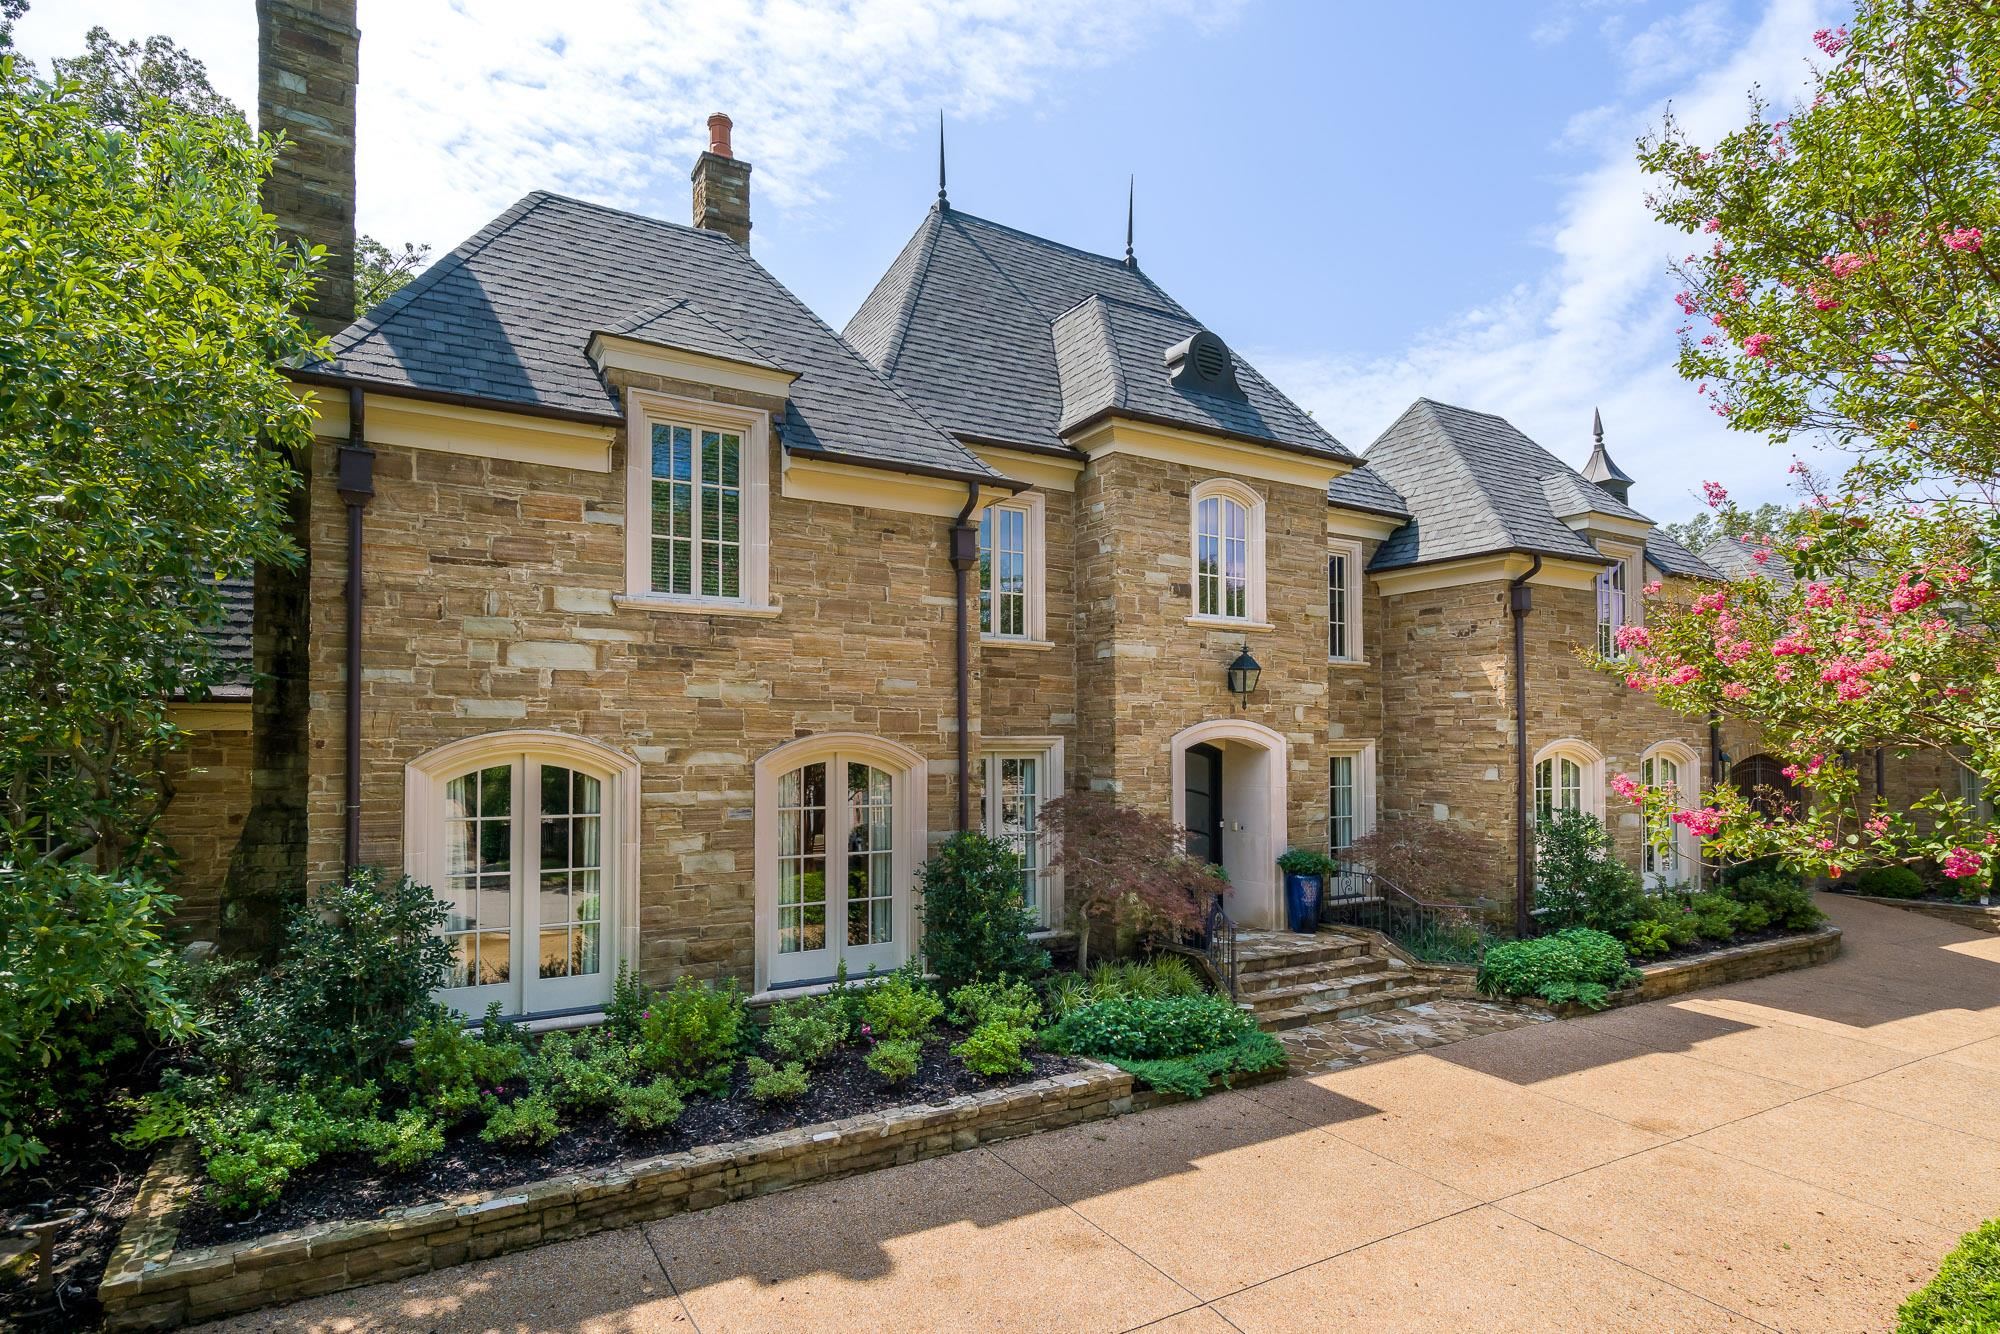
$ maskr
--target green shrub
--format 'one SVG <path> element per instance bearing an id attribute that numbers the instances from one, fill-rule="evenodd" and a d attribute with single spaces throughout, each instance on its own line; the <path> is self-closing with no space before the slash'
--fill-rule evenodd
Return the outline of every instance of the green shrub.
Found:
<path id="1" fill-rule="evenodd" d="M 1256 1027 L 1253 1020 L 1224 997 L 1203 995 L 1194 997 L 1120 998 L 1097 1001 L 1064 1017 L 1047 1031 L 1045 1039 L 1052 1050 L 1079 1055 L 1122 1060 L 1151 1060 L 1181 1057 L 1234 1045 Z"/>
<path id="2" fill-rule="evenodd" d="M 670 1081 L 660 1080 L 649 1084 L 622 1086 L 612 1105 L 612 1119 L 624 1130 L 635 1133 L 651 1133 L 664 1129 L 677 1121 L 685 1107 L 679 1092 Z"/>
<path id="3" fill-rule="evenodd" d="M 1118 1060 L 1113 1062 L 1146 1086 L 1189 1097 L 1202 1097 L 1217 1084 L 1227 1088 L 1235 1074 L 1259 1073 L 1283 1067 L 1288 1059 L 1282 1045 L 1268 1033 L 1253 1030 L 1230 1046 L 1188 1056 L 1159 1060 Z"/>
<path id="4" fill-rule="evenodd" d="M 808 1066 L 819 1064 L 834 1053 L 847 1036 L 846 1018 L 839 1008 L 817 997 L 802 997 L 780 1003 L 773 1007 L 769 1023 L 763 1035 L 763 1045 L 779 1064 L 797 1063 Z"/>
<path id="5" fill-rule="evenodd" d="M 1670 952 L 1674 946 L 1667 923 L 1655 919 L 1634 922 L 1627 930 L 1625 937 L 1628 949 L 1634 954 L 1643 956 L 1662 955 Z"/>
<path id="6" fill-rule="evenodd" d="M 1917 872 L 1905 866 L 1890 865 L 1869 868 L 1857 874 L 1853 879 L 1854 892 L 1872 896 L 1903 899 L 1920 897 L 1927 891 L 1926 883 Z"/>
<path id="7" fill-rule="evenodd" d="M 2000 1329 L 2000 1219 L 1993 1219 L 1964 1236 L 1943 1261 L 1935 1278 L 1904 1301 L 1899 1311 L 1898 1334 L 1989 1334 Z"/>
<path id="8" fill-rule="evenodd" d="M 1048 979 L 1043 986 L 1044 1011 L 1054 1020 L 1060 1020 L 1094 1000 L 1091 984 L 1083 977 L 1074 973 L 1065 972 Z"/>
<path id="9" fill-rule="evenodd" d="M 996 1021 L 980 1025 L 969 1033 L 966 1038 L 951 1049 L 973 1073 L 988 1077 L 1024 1072 L 1033 1068 L 1022 1053 L 1033 1037 L 1032 1031 L 1008 1023 Z"/>
<path id="10" fill-rule="evenodd" d="M 405 1059 L 390 1067 L 389 1078 L 410 1090 L 414 1099 L 447 1124 L 461 1120 L 479 1107 L 483 1094 L 519 1074 L 526 1062 L 525 1050 L 507 1034 L 495 1032 L 491 1025 L 478 1036 L 470 1034 L 458 1016 L 443 1007 L 436 1007 L 412 1035 L 412 1044 Z"/>
<path id="11" fill-rule="evenodd" d="M 1169 954 L 1155 957 L 1146 964 L 1156 977 L 1161 994 L 1167 996 L 1192 996 L 1204 994 L 1206 990 L 1203 980 L 1186 958 Z"/>
<path id="12" fill-rule="evenodd" d="M 950 999 L 950 1010 L 955 1021 L 970 1027 L 999 1022 L 1032 1030 L 1041 1020 L 1042 1008 L 1033 988 L 1023 981 L 1010 983 L 1003 980 L 969 985 L 952 992 Z"/>
<path id="13" fill-rule="evenodd" d="M 422 1109 L 411 1107 L 399 1112 L 393 1120 L 372 1122 L 360 1139 L 360 1147 L 370 1153 L 377 1165 L 395 1173 L 412 1170 L 444 1149 L 443 1126 Z"/>
<path id="14" fill-rule="evenodd" d="M 1689 908 L 1695 918 L 1697 933 L 1703 939 L 1718 943 L 1725 943 L 1734 938 L 1741 930 L 1743 917 L 1742 905 L 1720 893 L 1708 892 L 1694 895 L 1689 900 Z"/>
<path id="15" fill-rule="evenodd" d="M 614 1105 L 637 1068 L 632 1049 L 620 1043 L 612 1033 L 572 1035 L 557 1031 L 542 1038 L 528 1072 L 533 1090 L 545 1094 L 560 1112 L 600 1110 Z"/>
<path id="16" fill-rule="evenodd" d="M 1477 964 L 1487 945 L 1486 933 L 1476 920 L 1442 920 L 1426 915 L 1407 926 L 1400 926 L 1391 933 L 1396 942 L 1417 959 L 1423 962 Z"/>
<path id="17" fill-rule="evenodd" d="M 1744 876 L 1736 880 L 1725 892 L 1747 908 L 1754 907 L 1762 911 L 1768 924 L 1795 931 L 1816 928 L 1826 919 L 1797 875 L 1775 872 L 1761 875 Z"/>
<path id="18" fill-rule="evenodd" d="M 1165 995 L 1165 987 L 1159 975 L 1140 961 L 1103 961 L 1094 966 L 1090 975 L 1091 990 L 1096 999 L 1130 998 L 1155 999 Z"/>
<path id="19" fill-rule="evenodd" d="M 921 1044 L 915 1040 L 891 1038 L 877 1042 L 865 1059 L 866 1066 L 890 1084 L 900 1083 L 914 1075 L 920 1066 L 922 1050 Z"/>
<path id="20" fill-rule="evenodd" d="M 728 1078 L 745 1032 L 746 1012 L 744 1000 L 733 979 L 721 988 L 682 977 L 672 989 L 652 995 L 639 1020 L 639 1061 L 647 1068 L 680 1083 L 719 1092 L 726 1090 Z"/>
<path id="21" fill-rule="evenodd" d="M 643 1015 L 649 1006 L 651 992 L 631 970 L 628 963 L 621 962 L 614 980 L 611 997 L 605 1008 L 605 1027 L 627 1040 L 637 1040 Z"/>
<path id="22" fill-rule="evenodd" d="M 924 957 L 947 993 L 965 984 L 1004 976 L 1032 978 L 1047 970 L 1050 956 L 1029 938 L 1037 924 L 1022 902 L 1022 859 L 1009 845 L 979 833 L 961 832 L 943 842 L 921 868 Z"/>
<path id="23" fill-rule="evenodd" d="M 761 1103 L 795 1100 L 804 1094 L 808 1087 L 808 1078 L 804 1066 L 794 1061 L 778 1066 L 754 1056 L 747 1059 L 746 1068 L 751 1078 L 750 1095 Z"/>
<path id="24" fill-rule="evenodd" d="M 1537 824 L 1535 910 L 1542 925 L 1559 929 L 1585 927 L 1608 933 L 1619 933 L 1646 912 L 1637 874 L 1616 858 L 1608 832 L 1597 818 L 1585 812 L 1561 811 Z"/>
<path id="25" fill-rule="evenodd" d="M 219 1208 L 232 1211 L 259 1208 L 277 1199 L 290 1176 L 326 1155 L 365 1147 L 372 1137 L 377 1090 L 373 1083 L 351 1086 L 325 1086 L 317 1090 L 260 1088 L 192 1112 L 188 1123 L 203 1157 L 209 1181 L 208 1196 Z"/>
<path id="26" fill-rule="evenodd" d="M 1535 994 L 1554 1003 L 1573 1000 L 1599 1009 L 1609 990 L 1638 981 L 1638 973 L 1629 966 L 1623 946 L 1614 936 L 1587 928 L 1573 928 L 1546 937 L 1497 943 L 1488 948 L 1475 979 L 1480 994 L 1515 997 Z"/>
<path id="27" fill-rule="evenodd" d="M 1280 870 L 1289 875 L 1327 878 L 1338 873 L 1338 866 L 1332 858 L 1325 854 L 1312 849 L 1289 848 L 1275 859 Z"/>
<path id="28" fill-rule="evenodd" d="M 556 1107 L 546 1094 L 537 1091 L 508 1103 L 493 1102 L 481 1134 L 481 1140 L 517 1150 L 537 1149 L 552 1141 L 562 1130 Z"/>
<path id="29" fill-rule="evenodd" d="M 943 1002 L 907 972 L 899 970 L 862 991 L 858 1005 L 861 1021 L 874 1039 L 899 1038 L 920 1041 L 944 1011 Z"/>

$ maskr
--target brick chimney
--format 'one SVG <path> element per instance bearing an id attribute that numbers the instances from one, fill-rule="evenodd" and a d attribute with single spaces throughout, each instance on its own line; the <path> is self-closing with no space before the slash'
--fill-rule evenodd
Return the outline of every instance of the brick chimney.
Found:
<path id="1" fill-rule="evenodd" d="M 256 0 L 259 34 L 259 128 L 266 134 L 282 133 L 290 141 L 263 188 L 262 207 L 276 218 L 282 235 L 326 248 L 327 256 L 306 314 L 324 333 L 333 334 L 354 320 L 355 178 L 355 137 L 359 34 L 356 22 L 356 0 Z"/>
<path id="2" fill-rule="evenodd" d="M 751 225 L 749 210 L 749 187 L 750 165 L 734 158 L 730 139 L 732 123 L 728 116 L 718 112 L 708 118 L 710 145 L 699 157 L 691 173 L 693 226 L 723 233 L 748 250 Z"/>

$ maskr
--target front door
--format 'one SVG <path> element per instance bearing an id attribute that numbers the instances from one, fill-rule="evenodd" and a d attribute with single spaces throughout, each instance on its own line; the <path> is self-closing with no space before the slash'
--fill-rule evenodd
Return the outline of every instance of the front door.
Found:
<path id="1" fill-rule="evenodd" d="M 1223 757 L 1218 747 L 1203 743 L 1188 747 L 1185 753 L 1185 813 L 1188 855 L 1218 866 L 1223 865 Z"/>

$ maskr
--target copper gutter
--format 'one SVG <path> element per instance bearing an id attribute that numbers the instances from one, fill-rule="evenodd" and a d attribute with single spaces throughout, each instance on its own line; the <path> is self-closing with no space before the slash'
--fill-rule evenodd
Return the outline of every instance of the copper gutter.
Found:
<path id="1" fill-rule="evenodd" d="M 364 426 L 365 394 L 360 384 L 349 384 L 349 437 L 338 449 L 336 488 L 346 508 L 348 546 L 345 603 L 346 617 L 344 827 L 343 860 L 350 875 L 360 864 L 363 561 L 365 508 L 374 495 L 373 466 L 375 455 L 366 443 Z"/>
<path id="2" fill-rule="evenodd" d="M 1543 556 L 1534 552 L 1532 567 L 1510 582 L 1510 609 L 1513 625 L 1512 657 L 1514 694 L 1516 769 L 1515 839 L 1516 843 L 1515 910 L 1516 933 L 1525 939 L 1531 932 L 1532 860 L 1530 854 L 1530 800 L 1525 668 L 1525 623 L 1533 605 L 1529 582 L 1542 568 Z"/>

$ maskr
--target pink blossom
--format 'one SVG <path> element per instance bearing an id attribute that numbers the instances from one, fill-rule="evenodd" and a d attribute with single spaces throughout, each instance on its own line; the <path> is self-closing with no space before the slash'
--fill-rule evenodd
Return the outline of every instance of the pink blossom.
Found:
<path id="1" fill-rule="evenodd" d="M 1863 698 L 1870 693 L 1872 688 L 1867 682 L 1857 679 L 1849 679 L 1836 686 L 1836 695 L 1839 700 L 1849 702 Z"/>
<path id="2" fill-rule="evenodd" d="M 1700 313 L 1701 307 L 1699 301 L 1691 292 L 1684 290 L 1676 294 L 1675 299 L 1676 304 L 1684 314 L 1691 315 Z"/>
<path id="3" fill-rule="evenodd" d="M 1984 869 L 1984 855 L 1963 847 L 1955 847 L 1943 858 L 1941 868 L 1946 876 L 1956 879 L 1976 876 Z"/>
<path id="4" fill-rule="evenodd" d="M 1752 560 L 1760 566 L 1768 562 L 1772 553 L 1768 547 L 1758 549 L 1750 553 Z"/>
<path id="5" fill-rule="evenodd" d="M 1699 837 L 1710 837 L 1720 832 L 1723 824 L 1723 814 L 1720 810 L 1710 807 L 1675 812 L 1669 818 Z"/>
<path id="6" fill-rule="evenodd" d="M 1773 341 L 1771 335 L 1763 333 L 1756 333 L 1745 338 L 1742 343 L 1742 348 L 1747 357 L 1769 361 L 1768 345 Z"/>
<path id="7" fill-rule="evenodd" d="M 1887 834 L 1890 828 L 1890 817 L 1885 814 L 1877 814 L 1864 823 L 1864 827 L 1867 833 L 1874 838 L 1882 838 Z"/>
<path id="8" fill-rule="evenodd" d="M 1775 679 L 1781 683 L 1788 683 L 1793 679 L 1794 671 L 1792 665 L 1787 663 L 1779 665 L 1774 671 Z"/>
<path id="9" fill-rule="evenodd" d="M 1890 597 L 1890 611 L 1899 615 L 1909 612 L 1933 600 L 1936 591 L 1928 581 L 1920 581 L 1912 585 L 1906 576 L 1901 579 Z"/>
<path id="10" fill-rule="evenodd" d="M 1691 664 L 1684 664 L 1677 668 L 1665 678 L 1666 684 L 1676 686 L 1690 684 L 1699 678 L 1699 669 Z"/>
<path id="11" fill-rule="evenodd" d="M 1747 293 L 1747 286 L 1745 280 L 1739 275 L 1732 280 L 1729 294 L 1732 299 L 1738 301 L 1744 300 Z"/>
<path id="12" fill-rule="evenodd" d="M 1734 701 L 1741 701 L 1747 699 L 1750 693 L 1749 688 L 1741 682 L 1732 681 L 1724 684 L 1721 689 L 1723 696 Z"/>
<path id="13" fill-rule="evenodd" d="M 1748 639 L 1729 642 L 1720 641 L 1716 644 L 1718 660 L 1725 665 L 1733 666 L 1744 661 L 1755 653 L 1757 647 Z"/>
<path id="14" fill-rule="evenodd" d="M 1815 309 L 1821 311 L 1827 311 L 1839 308 L 1844 303 L 1839 299 L 1821 294 L 1814 285 L 1809 284 L 1807 288 L 1807 294 Z"/>
<path id="15" fill-rule="evenodd" d="M 1619 628 L 1614 638 L 1615 646 L 1621 651 L 1626 651 L 1636 647 L 1641 648 L 1650 646 L 1650 635 L 1645 627 L 1627 625 Z"/>
<path id="16" fill-rule="evenodd" d="M 1713 233 L 1721 231 L 1721 222 L 1719 217 L 1709 217 L 1704 224 L 1704 231 L 1708 233 Z"/>
<path id="17" fill-rule="evenodd" d="M 1829 56 L 1837 55 L 1847 44 L 1849 36 L 1847 28 L 1842 26 L 1837 28 L 1822 28 L 1815 31 L 1812 39 L 1815 45 L 1824 53 Z"/>
<path id="18" fill-rule="evenodd" d="M 1712 508 L 1718 507 L 1728 500 L 1728 493 L 1722 485 L 1713 481 L 1704 481 L 1702 485 L 1706 503 Z"/>
<path id="19" fill-rule="evenodd" d="M 1834 590 L 1828 585 L 1817 581 L 1806 584 L 1804 604 L 1809 608 L 1824 608 L 1833 606 L 1836 601 Z"/>
<path id="20" fill-rule="evenodd" d="M 1956 251 L 1966 251 L 1977 252 L 1983 244 L 1983 234 L 1980 228 L 1959 228 L 1943 234 L 1942 239 L 1947 246 Z"/>
<path id="21" fill-rule="evenodd" d="M 1826 258 L 1823 262 L 1836 278 L 1845 279 L 1874 261 L 1875 256 L 1872 252 L 1864 254 L 1852 252 L 1843 252 Z"/>
<path id="22" fill-rule="evenodd" d="M 1774 642 L 1771 650 L 1774 657 L 1797 656 L 1809 655 L 1814 651 L 1810 643 L 1794 634 L 1787 634 Z"/>
<path id="23" fill-rule="evenodd" d="M 1642 594 L 1647 597 L 1654 597 L 1659 595 L 1663 587 L 1662 581 L 1653 579 L 1642 586 Z"/>
<path id="24" fill-rule="evenodd" d="M 1822 837 L 1814 841 L 1814 848 L 1823 854 L 1834 852 L 1836 846 L 1835 842 L 1829 838 Z"/>
<path id="25" fill-rule="evenodd" d="M 1629 774 L 1620 773 L 1610 778 L 1610 788 L 1620 796 L 1636 804 L 1642 803 L 1643 798 L 1642 790 L 1639 785 Z"/>

